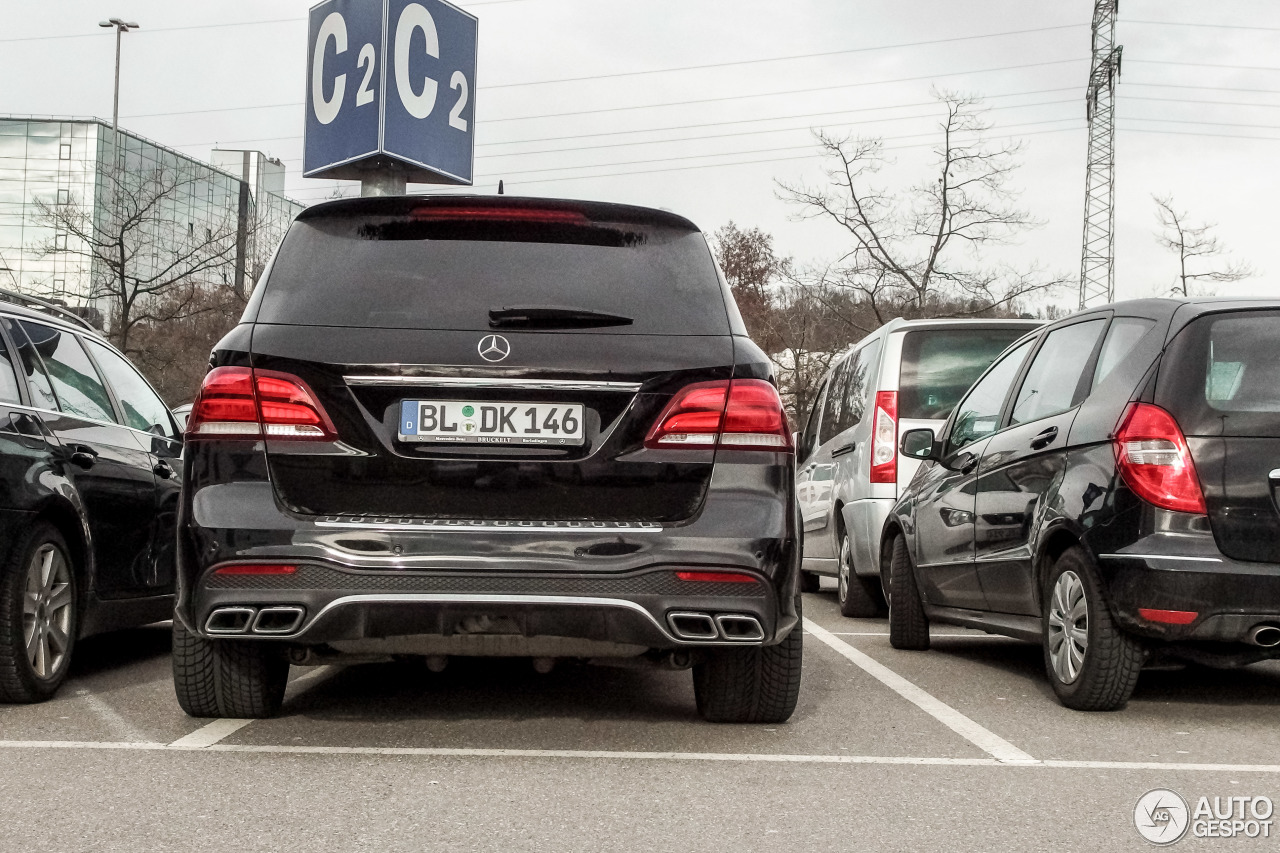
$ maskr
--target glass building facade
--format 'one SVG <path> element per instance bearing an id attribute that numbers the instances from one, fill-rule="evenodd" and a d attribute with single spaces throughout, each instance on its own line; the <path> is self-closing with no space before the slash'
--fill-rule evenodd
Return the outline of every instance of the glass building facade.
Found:
<path id="1" fill-rule="evenodd" d="M 213 166 L 95 119 L 48 119 L 0 117 L 0 288 L 93 309 L 106 319 L 112 314 L 104 292 L 121 273 L 146 283 L 184 274 L 196 285 L 234 285 L 238 255 L 243 265 L 246 292 L 302 205 L 283 196 L 283 166 L 257 152 L 215 151 Z M 129 258 L 127 265 L 105 262 L 113 236 L 123 234 L 120 241 Z M 242 178 L 249 189 L 242 201 Z"/>

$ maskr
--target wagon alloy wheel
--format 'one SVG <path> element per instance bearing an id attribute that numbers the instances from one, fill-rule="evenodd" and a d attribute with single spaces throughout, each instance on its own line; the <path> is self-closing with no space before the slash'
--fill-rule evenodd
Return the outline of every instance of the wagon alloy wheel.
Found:
<path id="1" fill-rule="evenodd" d="M 23 602 L 22 623 L 23 637 L 27 658 L 36 677 L 47 680 L 56 676 L 67 663 L 70 648 L 73 607 L 73 598 L 70 568 L 59 549 L 51 543 L 46 543 L 35 551 L 28 564 Z"/>
<path id="2" fill-rule="evenodd" d="M 839 553 L 837 601 L 843 616 L 850 617 L 859 617 L 866 618 L 879 616 L 883 612 L 884 604 L 877 582 L 858 576 L 854 570 L 853 549 L 850 534 L 846 531 L 841 534 Z"/>
<path id="3" fill-rule="evenodd" d="M 1078 575 L 1069 570 L 1061 574 L 1054 585 L 1048 617 L 1048 631 L 1049 653 L 1055 672 L 1063 684 L 1071 684 L 1078 678 L 1088 649 L 1088 605 L 1083 585 Z"/>

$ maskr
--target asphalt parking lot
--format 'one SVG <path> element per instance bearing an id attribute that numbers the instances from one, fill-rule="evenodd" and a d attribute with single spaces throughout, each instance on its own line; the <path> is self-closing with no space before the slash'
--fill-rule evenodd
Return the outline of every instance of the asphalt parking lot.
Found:
<path id="1" fill-rule="evenodd" d="M 1082 714 L 1059 707 L 1044 680 L 1038 647 L 952 628 L 935 628 L 933 652 L 898 652 L 889 647 L 885 620 L 844 620 L 826 592 L 806 596 L 805 680 L 799 707 L 789 724 L 768 727 L 711 725 L 697 719 L 689 673 L 565 664 L 542 676 L 520 660 L 457 660 L 442 674 L 406 663 L 296 669 L 281 718 L 263 721 L 198 721 L 177 708 L 169 675 L 168 626 L 152 626 L 84 641 L 69 681 L 54 700 L 38 706 L 0 706 L 0 851 L 139 850 L 739 850 L 752 848 L 835 850 L 1128 850 L 1146 847 L 1133 826 L 1134 803 L 1149 789 L 1170 788 L 1185 797 L 1280 796 L 1280 662 L 1228 673 L 1196 668 L 1148 670 L 1127 710 L 1111 714 Z M 1276 840 L 1188 838 L 1178 848 L 1274 849 Z"/>

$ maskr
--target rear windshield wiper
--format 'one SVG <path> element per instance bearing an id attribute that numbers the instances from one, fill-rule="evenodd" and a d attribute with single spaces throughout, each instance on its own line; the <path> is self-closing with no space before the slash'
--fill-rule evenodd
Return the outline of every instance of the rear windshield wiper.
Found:
<path id="1" fill-rule="evenodd" d="M 489 325 L 493 328 L 585 328 L 630 325 L 634 322 L 632 318 L 587 309 L 547 306 L 513 306 L 489 310 Z"/>

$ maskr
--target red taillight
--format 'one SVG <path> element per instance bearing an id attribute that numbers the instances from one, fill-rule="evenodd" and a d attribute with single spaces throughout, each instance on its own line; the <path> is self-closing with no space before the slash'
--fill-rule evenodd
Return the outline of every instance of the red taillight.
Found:
<path id="1" fill-rule="evenodd" d="M 897 391 L 880 391 L 876 393 L 871 449 L 870 483 L 897 483 Z"/>
<path id="2" fill-rule="evenodd" d="M 1193 623 L 1198 616 L 1198 612 L 1139 608 L 1138 613 L 1141 618 L 1151 622 L 1176 625 L 1187 625 Z"/>
<path id="3" fill-rule="evenodd" d="M 732 572 L 690 571 L 677 571 L 676 575 L 679 580 L 695 582 L 742 583 L 759 583 L 758 579 L 750 575 Z"/>
<path id="4" fill-rule="evenodd" d="M 266 575 L 289 575 L 297 573 L 297 566 L 290 564 L 231 564 L 213 570 L 215 575 L 251 575 L 255 576 Z"/>
<path id="5" fill-rule="evenodd" d="M 720 446 L 726 448 L 789 451 L 792 446 L 790 434 L 780 399 L 775 388 L 768 382 L 752 378 L 691 384 L 680 390 L 663 411 L 644 442 L 647 447 L 661 449 Z"/>
<path id="6" fill-rule="evenodd" d="M 337 433 L 323 408 L 303 380 L 288 374 L 241 367 L 219 367 L 209 372 L 193 405 L 187 428 L 188 438 L 207 438 L 264 437 L 276 439 L 333 440 Z"/>
<path id="7" fill-rule="evenodd" d="M 1203 495 L 1186 440 L 1172 415 L 1160 407 L 1146 403 L 1132 403 L 1125 413 L 1115 439 L 1115 449 L 1119 471 L 1125 482 L 1137 496 L 1159 508 L 1175 511 L 1204 514 L 1206 510 Z"/>
<path id="8" fill-rule="evenodd" d="M 492 222 L 516 222 L 585 225 L 591 224 L 589 218 L 580 211 L 559 209 L 511 207 L 453 206 L 424 206 L 413 210 L 410 215 L 415 219 L 421 221 L 469 221 Z"/>

